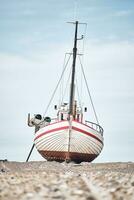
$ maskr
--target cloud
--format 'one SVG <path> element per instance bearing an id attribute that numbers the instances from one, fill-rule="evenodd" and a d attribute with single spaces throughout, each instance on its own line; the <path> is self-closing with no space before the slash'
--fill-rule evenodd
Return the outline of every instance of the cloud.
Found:
<path id="1" fill-rule="evenodd" d="M 125 17 L 130 15 L 134 13 L 133 12 L 132 10 L 121 10 L 120 11 L 116 11 L 114 14 L 113 12 L 113 16 L 120 17 Z"/>
<path id="2" fill-rule="evenodd" d="M 88 80 L 90 86 L 94 93 L 94 96 L 96 96 L 96 102 L 101 109 L 100 103 L 100 97 L 101 95 L 102 101 L 107 101 L 117 109 L 119 110 L 120 115 L 124 115 L 123 111 L 126 112 L 128 108 L 132 109 L 133 105 L 131 99 L 134 99 L 134 78 L 133 80 L 134 69 L 133 65 L 134 61 L 134 43 L 123 42 L 97 43 L 92 43 L 92 41 L 88 41 L 88 46 L 86 50 L 87 51 L 89 56 L 85 56 L 85 60 L 87 60 L 85 69 L 88 77 L 89 82 Z M 116 115 L 116 113 L 112 112 L 112 107 L 109 107 L 108 109 L 110 113 Z"/>
<path id="3" fill-rule="evenodd" d="M 30 9 L 24 9 L 26 10 L 22 10 L 21 13 L 22 14 L 26 16 L 34 16 L 36 14 L 36 10 Z"/>

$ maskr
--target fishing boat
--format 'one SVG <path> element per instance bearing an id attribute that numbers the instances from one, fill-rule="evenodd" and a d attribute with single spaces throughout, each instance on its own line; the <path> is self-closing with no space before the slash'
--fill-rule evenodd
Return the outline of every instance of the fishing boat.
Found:
<path id="1" fill-rule="evenodd" d="M 72 23 L 75 25 L 75 29 L 74 44 L 72 54 L 73 58 L 71 67 L 70 90 L 68 99 L 68 103 L 62 102 L 59 106 L 55 105 L 54 107 L 57 112 L 56 118 L 52 118 L 47 116 L 42 117 L 42 115 L 38 114 L 34 115 L 34 117 L 30 118 L 30 113 L 28 116 L 28 124 L 30 127 L 34 126 L 35 128 L 34 143 L 30 152 L 28 156 L 27 161 L 28 161 L 34 147 L 35 146 L 38 152 L 47 160 L 52 160 L 61 162 L 64 161 L 68 162 L 73 161 L 77 163 L 84 162 L 90 162 L 94 160 L 98 156 L 102 150 L 103 146 L 103 128 L 99 125 L 98 121 L 94 122 L 89 121 L 84 118 L 84 114 L 87 110 L 87 107 L 83 108 L 82 106 L 78 104 L 75 93 L 76 73 L 77 68 L 76 65 L 76 61 L 78 53 L 77 48 L 77 44 L 78 40 L 84 37 L 78 38 L 78 25 L 81 24 L 77 21 Z M 84 71 L 82 67 L 83 74 L 85 79 Z M 93 102 L 91 102 L 93 106 L 94 111 L 95 111 L 94 107 Z M 62 74 L 63 75 L 65 69 Z M 87 85 L 87 80 L 86 83 Z M 89 95 L 91 98 L 90 94 Z"/>

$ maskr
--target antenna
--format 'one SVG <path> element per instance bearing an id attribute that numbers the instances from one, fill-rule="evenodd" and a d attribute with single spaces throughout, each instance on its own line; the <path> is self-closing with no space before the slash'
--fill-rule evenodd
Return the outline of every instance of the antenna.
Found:
<path id="1" fill-rule="evenodd" d="M 74 5 L 74 21 L 76 21 L 77 17 L 78 4 L 78 2 L 79 1 L 75 0 Z"/>

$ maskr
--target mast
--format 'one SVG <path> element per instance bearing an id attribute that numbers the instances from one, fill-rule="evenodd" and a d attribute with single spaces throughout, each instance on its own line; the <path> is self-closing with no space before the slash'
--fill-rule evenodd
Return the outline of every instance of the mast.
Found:
<path id="1" fill-rule="evenodd" d="M 74 107 L 73 105 L 74 103 L 74 96 L 75 90 L 74 92 L 75 88 L 75 83 L 74 85 L 75 77 L 75 67 L 76 63 L 77 49 L 77 35 L 78 25 L 78 21 L 76 21 L 75 24 L 75 35 L 74 40 L 73 55 L 73 59 L 72 70 L 71 85 L 70 94 L 69 109 L 69 119 L 71 114 L 73 116 L 74 112 L 74 108 L 73 110 Z"/>

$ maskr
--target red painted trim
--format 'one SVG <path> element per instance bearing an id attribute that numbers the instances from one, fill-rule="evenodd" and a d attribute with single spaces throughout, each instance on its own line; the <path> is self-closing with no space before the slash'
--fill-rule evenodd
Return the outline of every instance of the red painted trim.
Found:
<path id="1" fill-rule="evenodd" d="M 58 131 L 62 130 L 67 129 L 70 127 L 68 126 L 62 126 L 64 127 L 55 128 L 47 131 L 38 135 L 34 140 L 34 141 L 39 138 L 42 137 L 42 136 L 52 132 Z M 90 136 L 95 139 L 97 140 L 102 144 L 104 143 L 97 137 L 91 133 L 90 133 L 86 131 L 73 126 L 72 125 L 72 129 L 83 133 Z"/>
<path id="2" fill-rule="evenodd" d="M 62 130 L 67 129 L 70 127 L 68 126 L 62 126 L 64 127 L 56 128 L 52 129 L 38 135 L 34 140 L 34 141 L 40 137 L 49 133 Z"/>
<path id="3" fill-rule="evenodd" d="M 83 125 L 87 127 L 92 129 L 93 130 L 97 131 L 98 132 L 97 130 L 93 128 L 88 125 L 83 123 L 84 122 L 80 122 L 76 120 L 73 120 L 73 121 Z"/>
<path id="4" fill-rule="evenodd" d="M 79 124 L 83 124 L 81 125 L 91 128 L 91 129 L 96 131 L 99 132 L 97 130 L 93 128 L 86 124 L 85 124 L 82 122 L 76 120 L 72 120 L 75 122 Z M 69 121 L 67 120 L 62 120 L 58 121 L 51 123 L 45 126 L 50 126 L 54 124 L 65 122 Z"/>
<path id="5" fill-rule="evenodd" d="M 91 133 L 90 133 L 86 131 L 73 126 L 72 129 L 83 133 L 92 137 L 97 140 L 101 143 L 103 144 L 103 142 L 97 137 Z"/>

